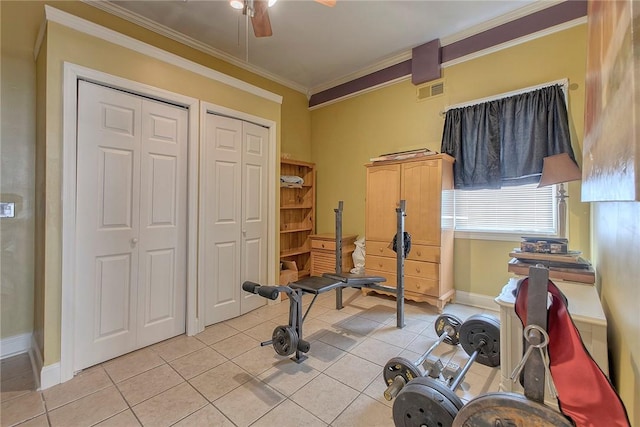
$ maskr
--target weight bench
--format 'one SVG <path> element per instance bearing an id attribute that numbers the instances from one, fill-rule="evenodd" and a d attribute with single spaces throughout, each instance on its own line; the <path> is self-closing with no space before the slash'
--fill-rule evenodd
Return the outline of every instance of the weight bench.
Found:
<path id="1" fill-rule="evenodd" d="M 287 286 L 264 286 L 251 282 L 245 282 L 242 286 L 243 290 L 260 295 L 273 300 L 277 299 L 280 292 L 288 293 L 290 304 L 289 325 L 276 327 L 272 335 L 272 339 L 261 343 L 261 347 L 272 344 L 278 354 L 287 356 L 296 353 L 292 359 L 298 363 L 308 358 L 301 353 L 307 353 L 310 347 L 308 342 L 302 339 L 302 325 L 319 295 L 332 290 L 336 290 L 336 309 L 342 309 L 342 289 L 347 287 L 360 289 L 364 288 L 378 290 L 392 293 L 396 295 L 397 305 L 397 328 L 404 328 L 404 266 L 405 248 L 404 231 L 405 201 L 401 199 L 399 208 L 396 209 L 398 221 L 396 244 L 398 264 L 397 287 L 379 285 L 387 280 L 383 277 L 358 274 L 342 273 L 342 217 L 343 201 L 339 202 L 338 208 L 334 210 L 336 217 L 336 273 L 324 273 L 322 277 L 316 276 L 306 277 L 291 283 Z M 305 293 L 314 295 L 312 301 L 303 316 L 302 312 L 302 297 Z"/>
<path id="2" fill-rule="evenodd" d="M 285 292 L 288 296 L 290 305 L 289 316 L 289 324 L 284 326 L 278 326 L 274 329 L 271 340 L 261 342 L 261 346 L 272 345 L 278 354 L 286 356 L 296 353 L 291 359 L 299 363 L 308 358 L 303 353 L 308 352 L 311 344 L 303 339 L 302 325 L 318 296 L 323 293 L 348 287 L 359 288 L 364 287 L 371 287 L 378 283 L 385 281 L 384 277 L 347 274 L 326 274 L 321 277 L 317 276 L 310 276 L 291 283 L 287 286 L 264 286 L 248 281 L 244 282 L 242 287 L 245 291 L 258 294 L 269 299 L 276 300 L 281 292 Z M 302 311 L 302 298 L 305 293 L 313 294 L 313 298 L 303 316 Z M 381 286 L 377 286 L 376 288 L 388 288 Z"/>

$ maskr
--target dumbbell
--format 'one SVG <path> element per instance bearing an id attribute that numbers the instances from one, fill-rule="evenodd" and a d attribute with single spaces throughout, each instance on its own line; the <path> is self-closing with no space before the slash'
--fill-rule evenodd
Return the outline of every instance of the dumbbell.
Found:
<path id="1" fill-rule="evenodd" d="M 455 417 L 463 406 L 463 402 L 455 393 L 473 363 L 477 362 L 490 367 L 497 367 L 500 363 L 500 324 L 498 319 L 492 316 L 482 314 L 472 316 L 459 327 L 459 341 L 466 353 L 470 356 L 464 366 L 455 372 L 453 376 L 444 382 L 427 377 L 418 377 L 407 383 L 397 395 L 393 407 L 393 419 L 396 427 L 409 427 L 432 426 L 451 427 Z"/>
<path id="2" fill-rule="evenodd" d="M 398 394 L 405 384 L 415 378 L 423 376 L 420 370 L 419 366 L 425 364 L 425 374 L 435 378 L 439 377 L 440 373 L 445 369 L 442 363 L 439 359 L 428 359 L 432 352 L 443 342 L 454 346 L 459 344 L 459 329 L 462 323 L 460 319 L 455 316 L 448 314 L 443 314 L 438 317 L 434 324 L 435 330 L 439 337 L 437 341 L 419 358 L 414 362 L 402 357 L 394 357 L 387 362 L 384 368 L 383 375 L 387 388 L 384 392 L 385 399 L 390 401 Z"/>

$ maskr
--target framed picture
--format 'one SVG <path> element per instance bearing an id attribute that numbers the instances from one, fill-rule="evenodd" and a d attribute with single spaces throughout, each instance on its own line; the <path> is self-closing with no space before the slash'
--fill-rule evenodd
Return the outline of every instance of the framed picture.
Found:
<path id="1" fill-rule="evenodd" d="M 629 0 L 588 0 L 588 48 L 585 105 L 585 131 L 584 135 L 582 201 L 640 201 L 640 54 L 637 39 L 640 29 L 639 11 L 640 3 Z"/>

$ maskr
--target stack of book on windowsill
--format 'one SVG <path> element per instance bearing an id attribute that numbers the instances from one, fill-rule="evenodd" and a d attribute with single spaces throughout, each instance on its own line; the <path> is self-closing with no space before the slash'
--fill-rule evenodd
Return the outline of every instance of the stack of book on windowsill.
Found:
<path id="1" fill-rule="evenodd" d="M 438 153 L 427 148 L 421 148 L 419 149 L 390 153 L 386 153 L 376 157 L 370 158 L 370 162 L 375 162 L 395 160 L 403 160 L 407 159 L 423 157 L 433 155 Z"/>
<path id="2" fill-rule="evenodd" d="M 555 279 L 566 280 L 591 284 L 595 282 L 595 273 L 590 262 L 581 257 L 581 252 L 568 250 L 564 253 L 558 253 L 528 252 L 517 248 L 508 254 L 512 257 L 508 267 L 508 271 L 520 275 L 527 276 L 529 273 L 529 267 L 541 264 L 549 269 L 549 279 Z"/>

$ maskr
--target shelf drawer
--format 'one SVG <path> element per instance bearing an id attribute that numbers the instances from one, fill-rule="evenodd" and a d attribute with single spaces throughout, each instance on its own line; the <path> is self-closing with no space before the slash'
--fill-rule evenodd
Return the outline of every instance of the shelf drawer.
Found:
<path id="1" fill-rule="evenodd" d="M 404 283 L 406 292 L 410 292 L 437 297 L 439 296 L 439 284 L 438 280 L 434 279 L 405 275 Z M 387 281 L 383 285 L 391 287 L 396 287 L 397 282 L 397 278 L 396 274 L 378 270 L 366 268 L 366 275 L 375 275 L 385 277 Z"/>
<path id="2" fill-rule="evenodd" d="M 396 257 L 396 254 L 391 248 L 390 242 L 385 242 L 366 240 L 366 252 L 367 256 L 370 255 L 389 257 Z"/>
<path id="3" fill-rule="evenodd" d="M 440 263 L 440 248 L 435 246 L 419 245 L 412 245 L 411 250 L 407 258 L 409 260 L 423 261 L 433 263 Z"/>
<path id="4" fill-rule="evenodd" d="M 408 255 L 407 260 L 423 261 L 439 263 L 440 261 L 440 248 L 436 246 L 420 245 L 412 245 L 410 252 Z M 389 257 L 396 257 L 396 253 L 392 249 L 391 242 L 372 241 L 368 240 L 366 242 L 366 252 L 371 255 Z"/>
<path id="5" fill-rule="evenodd" d="M 439 280 L 439 266 L 440 264 L 409 260 L 405 260 L 405 275 L 409 275 L 417 277 Z M 367 253 L 365 260 L 365 268 L 395 274 L 397 273 L 397 258 L 392 258 L 368 255 Z"/>
<path id="6" fill-rule="evenodd" d="M 311 276 L 319 276 L 325 273 L 334 273 L 336 270 L 335 255 L 316 252 L 312 250 L 311 255 Z M 342 272 L 349 272 L 353 267 L 353 262 L 351 253 L 343 254 L 342 265 Z"/>
<path id="7" fill-rule="evenodd" d="M 336 247 L 336 243 L 335 240 L 321 240 L 313 239 L 312 237 L 311 244 L 312 249 L 328 250 L 335 251 Z"/>

